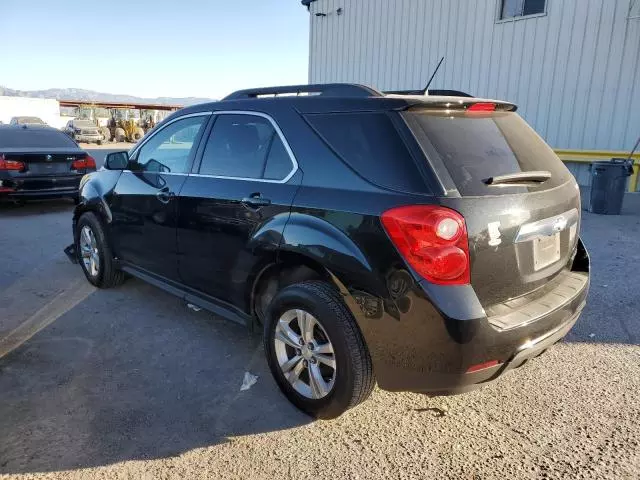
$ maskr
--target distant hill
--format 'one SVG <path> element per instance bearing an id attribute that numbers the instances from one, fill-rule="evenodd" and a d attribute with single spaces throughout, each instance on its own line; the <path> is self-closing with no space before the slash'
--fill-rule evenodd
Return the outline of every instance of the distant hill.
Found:
<path id="1" fill-rule="evenodd" d="M 39 98 L 47 98 L 72 100 L 95 101 L 125 102 L 138 103 L 153 103 L 173 105 L 184 105 L 184 106 L 213 101 L 214 99 L 194 97 L 169 97 L 145 98 L 121 94 L 111 94 L 82 89 L 72 88 L 59 89 L 55 88 L 43 90 L 29 91 L 16 90 L 0 86 L 0 95 Z"/>

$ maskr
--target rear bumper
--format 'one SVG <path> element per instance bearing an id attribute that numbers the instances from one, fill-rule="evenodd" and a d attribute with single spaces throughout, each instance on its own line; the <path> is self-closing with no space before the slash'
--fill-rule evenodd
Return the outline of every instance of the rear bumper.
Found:
<path id="1" fill-rule="evenodd" d="M 472 373 L 462 373 L 452 378 L 441 378 L 440 388 L 430 385 L 425 388 L 417 390 L 413 387 L 412 391 L 434 395 L 454 395 L 469 392 L 497 379 L 504 374 L 522 366 L 530 360 L 542 354 L 549 348 L 564 338 L 577 321 L 585 304 L 584 301 L 577 311 L 564 322 L 555 328 L 532 340 L 528 340 L 515 350 L 512 357 L 504 363 Z"/>
<path id="2" fill-rule="evenodd" d="M 59 198 L 74 197 L 78 195 L 78 188 L 73 189 L 66 189 L 44 190 L 26 191 L 4 192 L 0 192 L 0 198 L 4 198 L 17 200 L 22 199 L 28 199 L 32 200 L 54 198 Z"/>
<path id="3" fill-rule="evenodd" d="M 73 138 L 77 142 L 92 143 L 96 143 L 99 141 L 103 141 L 105 136 L 101 135 L 92 135 L 74 134 Z"/>
<path id="4" fill-rule="evenodd" d="M 412 287 L 402 297 L 393 299 L 397 309 L 390 308 L 391 298 L 384 301 L 384 311 L 376 318 L 369 318 L 360 306 L 364 303 L 359 298 L 348 298 L 347 302 L 355 316 L 367 343 L 374 365 L 374 369 L 379 386 L 383 389 L 393 391 L 410 391 L 435 395 L 445 395 L 463 393 L 477 388 L 524 364 L 563 338 L 575 324 L 586 302 L 589 286 L 589 258 L 581 242 L 572 273 L 583 278 L 578 289 L 560 305 L 554 305 L 546 312 L 527 322 L 504 329 L 497 328 L 486 316 L 482 316 L 483 310 L 469 301 L 469 288 L 447 287 L 445 297 L 435 298 L 444 291 Z M 493 366 L 479 369 L 484 364 Z"/>
<path id="5" fill-rule="evenodd" d="M 75 174 L 73 175 L 47 176 L 37 177 L 10 177 L 4 178 L 0 175 L 0 198 L 11 198 L 16 199 L 23 198 L 34 199 L 43 198 L 72 197 L 78 194 L 82 174 Z"/>

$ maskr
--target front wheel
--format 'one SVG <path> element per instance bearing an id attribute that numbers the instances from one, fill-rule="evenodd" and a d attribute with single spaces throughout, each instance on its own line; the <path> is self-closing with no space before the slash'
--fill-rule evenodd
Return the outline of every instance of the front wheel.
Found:
<path id="1" fill-rule="evenodd" d="M 88 281 L 98 288 L 109 288 L 121 284 L 125 278 L 125 274 L 116 268 L 111 250 L 106 238 L 103 226 L 98 217 L 92 212 L 86 212 L 79 217 L 75 231 L 75 242 L 78 259 Z"/>
<path id="2" fill-rule="evenodd" d="M 272 301 L 265 321 L 264 345 L 268 363 L 278 386 L 293 404 L 310 415 L 324 419 L 334 418 L 367 399 L 371 392 L 375 382 L 370 355 L 356 322 L 337 291 L 328 283 L 320 281 L 310 281 L 290 285 L 279 292 Z"/>

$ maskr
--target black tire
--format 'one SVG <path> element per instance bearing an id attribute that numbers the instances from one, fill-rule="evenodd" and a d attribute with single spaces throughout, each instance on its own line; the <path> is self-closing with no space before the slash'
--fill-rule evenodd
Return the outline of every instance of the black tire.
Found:
<path id="1" fill-rule="evenodd" d="M 80 198 L 77 194 L 76 196 L 71 197 L 74 204 L 74 205 L 78 205 L 80 202 Z"/>
<path id="2" fill-rule="evenodd" d="M 99 218 L 92 212 L 87 212 L 82 214 L 78 220 L 75 231 L 75 244 L 78 260 L 88 281 L 98 288 L 109 288 L 114 287 L 123 283 L 125 279 L 125 273 L 117 269 L 114 263 L 111 249 L 105 235 L 104 228 Z M 96 246 L 98 250 L 99 266 L 97 274 L 95 275 L 88 271 L 81 256 L 80 238 L 80 234 L 84 226 L 88 226 L 92 231 L 96 241 Z"/>
<path id="3" fill-rule="evenodd" d="M 294 405 L 311 416 L 323 419 L 335 418 L 368 398 L 375 384 L 375 378 L 369 352 L 355 320 L 339 294 L 330 284 L 322 281 L 307 281 L 288 286 L 276 294 L 268 310 L 264 327 L 264 346 L 269 367 L 280 389 Z M 282 314 L 290 309 L 302 309 L 310 313 L 319 321 L 326 332 L 333 346 L 336 367 L 333 387 L 325 397 L 318 399 L 308 398 L 297 392 L 285 377 L 280 367 L 276 354 L 274 339 L 276 326 Z"/>

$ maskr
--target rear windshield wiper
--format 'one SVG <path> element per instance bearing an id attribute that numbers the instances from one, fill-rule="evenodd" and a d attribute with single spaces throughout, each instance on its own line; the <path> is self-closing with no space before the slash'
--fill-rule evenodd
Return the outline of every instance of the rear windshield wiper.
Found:
<path id="1" fill-rule="evenodd" d="M 531 171 L 527 172 L 521 172 L 491 177 L 483 180 L 484 183 L 488 185 L 515 184 L 522 183 L 542 183 L 550 179 L 552 176 L 549 171 Z"/>

